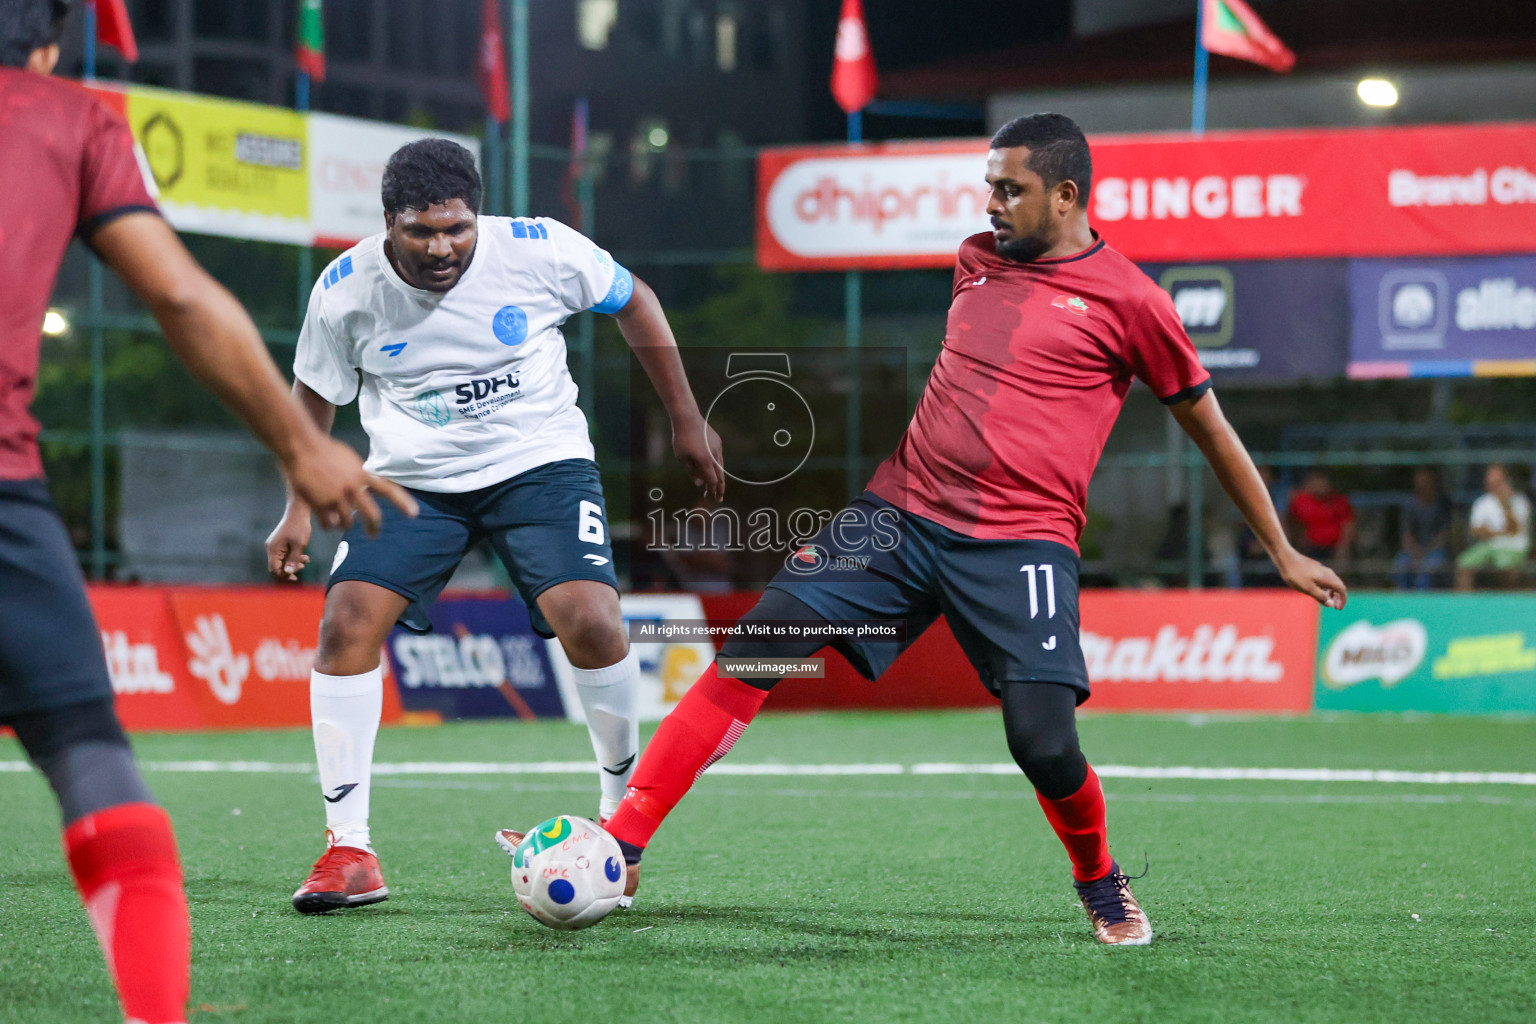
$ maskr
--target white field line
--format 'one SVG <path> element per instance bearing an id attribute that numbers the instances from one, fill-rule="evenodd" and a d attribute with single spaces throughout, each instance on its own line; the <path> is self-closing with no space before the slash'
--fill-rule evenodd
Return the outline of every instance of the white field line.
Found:
<path id="1" fill-rule="evenodd" d="M 1459 771 L 1419 772 L 1393 770 L 1304 768 L 1268 768 L 1096 765 L 1098 776 L 1108 779 L 1357 783 L 1433 785 L 1497 785 L 1536 786 L 1536 772 L 1481 772 Z M 816 777 L 912 775 L 916 776 L 1015 775 L 1020 771 L 1013 763 L 956 763 L 744 764 L 724 762 L 710 767 L 709 776 L 793 776 Z M 566 775 L 592 773 L 595 763 L 580 761 L 500 762 L 378 762 L 372 769 L 376 776 Z M 147 762 L 142 767 L 151 772 L 197 773 L 312 774 L 316 768 L 309 762 L 230 761 L 196 760 Z M 25 761 L 0 761 L 0 773 L 31 771 Z"/>

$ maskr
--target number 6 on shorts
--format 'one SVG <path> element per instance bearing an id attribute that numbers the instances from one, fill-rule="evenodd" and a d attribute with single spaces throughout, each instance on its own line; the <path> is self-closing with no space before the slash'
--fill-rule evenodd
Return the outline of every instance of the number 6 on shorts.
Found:
<path id="1" fill-rule="evenodd" d="M 604 527 L 601 508 L 596 502 L 582 500 L 579 507 L 578 540 L 595 544 L 604 544 Z"/>

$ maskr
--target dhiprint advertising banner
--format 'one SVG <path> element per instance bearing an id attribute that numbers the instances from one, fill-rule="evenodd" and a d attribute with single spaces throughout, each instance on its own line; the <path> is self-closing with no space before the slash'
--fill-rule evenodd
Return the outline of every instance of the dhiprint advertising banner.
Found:
<path id="1" fill-rule="evenodd" d="M 1344 611 L 1324 613 L 1318 645 L 1316 707 L 1320 710 L 1391 711 L 1479 714 L 1536 712 L 1536 594 L 1363 594 L 1352 596 Z"/>
<path id="2" fill-rule="evenodd" d="M 479 141 L 471 137 L 326 114 L 300 113 L 288 109 L 134 85 L 95 85 L 90 87 L 97 97 L 126 118 L 143 154 L 146 174 L 153 180 L 162 211 L 176 230 L 252 240 L 345 247 L 384 229 L 380 189 L 384 164 L 398 147 L 424 137 L 448 137 L 479 156 Z"/>
<path id="3" fill-rule="evenodd" d="M 1184 134 L 1091 137 L 1095 173 L 1089 220 L 1113 247 L 1137 262 L 1464 255 L 1530 252 L 1536 244 L 1536 124 L 1489 125 L 1216 133 L 1197 139 Z M 823 270 L 950 266 L 960 239 L 988 228 L 984 179 L 987 139 L 948 142 L 769 149 L 759 156 L 758 263 L 768 270 Z"/>
<path id="4" fill-rule="evenodd" d="M 1355 260 L 1349 264 L 1352 321 L 1348 374 L 1351 378 L 1495 376 L 1536 376 L 1536 256 L 1480 259 L 1410 260 Z"/>

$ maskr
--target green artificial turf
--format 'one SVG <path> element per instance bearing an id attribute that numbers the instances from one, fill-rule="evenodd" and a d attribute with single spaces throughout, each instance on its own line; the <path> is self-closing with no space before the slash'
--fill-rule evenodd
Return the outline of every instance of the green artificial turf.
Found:
<path id="1" fill-rule="evenodd" d="M 636 906 L 578 934 L 548 932 L 518 910 L 492 830 L 595 809 L 594 775 L 383 776 L 374 783 L 373 835 L 394 895 L 384 904 L 320 918 L 299 917 L 287 901 L 321 847 L 322 811 L 312 775 L 151 772 L 146 776 L 178 822 L 194 925 L 193 1022 L 520 1021 L 550 1022 L 918 1021 L 1125 1022 L 1511 1022 L 1536 1020 L 1536 901 L 1528 887 L 1536 825 L 1536 787 L 1108 779 L 1112 849 L 1132 874 L 1150 857 L 1151 873 L 1134 885 L 1158 932 L 1151 948 L 1110 950 L 1096 945 L 1069 883 L 1066 858 L 1020 776 L 706 776 L 651 845 Z M 1536 772 L 1536 721 L 1365 716 L 1264 719 L 1084 717 L 1083 747 L 1097 764 Z M 54 803 L 36 774 L 0 773 L 0 1022 L 113 1022 L 118 1019 L 100 958 L 60 859 Z M 728 763 L 1001 762 L 1008 758 L 995 714 L 764 715 L 739 742 Z M 560 723 L 465 723 L 381 733 L 378 761 L 533 761 L 589 758 L 584 729 Z M 307 732 L 139 736 L 143 761 L 313 760 Z M 15 741 L 0 739 L 0 761 L 21 758 Z"/>

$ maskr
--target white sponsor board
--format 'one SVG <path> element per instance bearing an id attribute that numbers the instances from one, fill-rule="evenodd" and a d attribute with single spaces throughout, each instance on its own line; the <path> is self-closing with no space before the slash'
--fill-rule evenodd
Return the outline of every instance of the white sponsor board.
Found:
<path id="1" fill-rule="evenodd" d="M 640 662 L 640 680 L 636 703 L 640 721 L 657 721 L 664 717 L 711 663 L 716 653 L 713 644 L 705 642 L 633 642 L 632 647 Z M 698 622 L 706 618 L 701 602 L 693 595 L 642 595 L 622 595 L 621 608 L 627 630 L 631 621 L 662 623 L 677 621 Z M 549 640 L 549 655 L 564 706 L 571 721 L 584 723 L 585 717 L 570 663 L 557 640 Z"/>
<path id="2" fill-rule="evenodd" d="M 447 138 L 470 150 L 479 162 L 480 142 L 472 137 L 327 114 L 316 113 L 308 115 L 309 170 L 311 225 L 315 238 L 329 244 L 350 244 L 384 230 L 380 192 L 384 168 L 390 156 L 403 145 L 427 137 Z"/>

